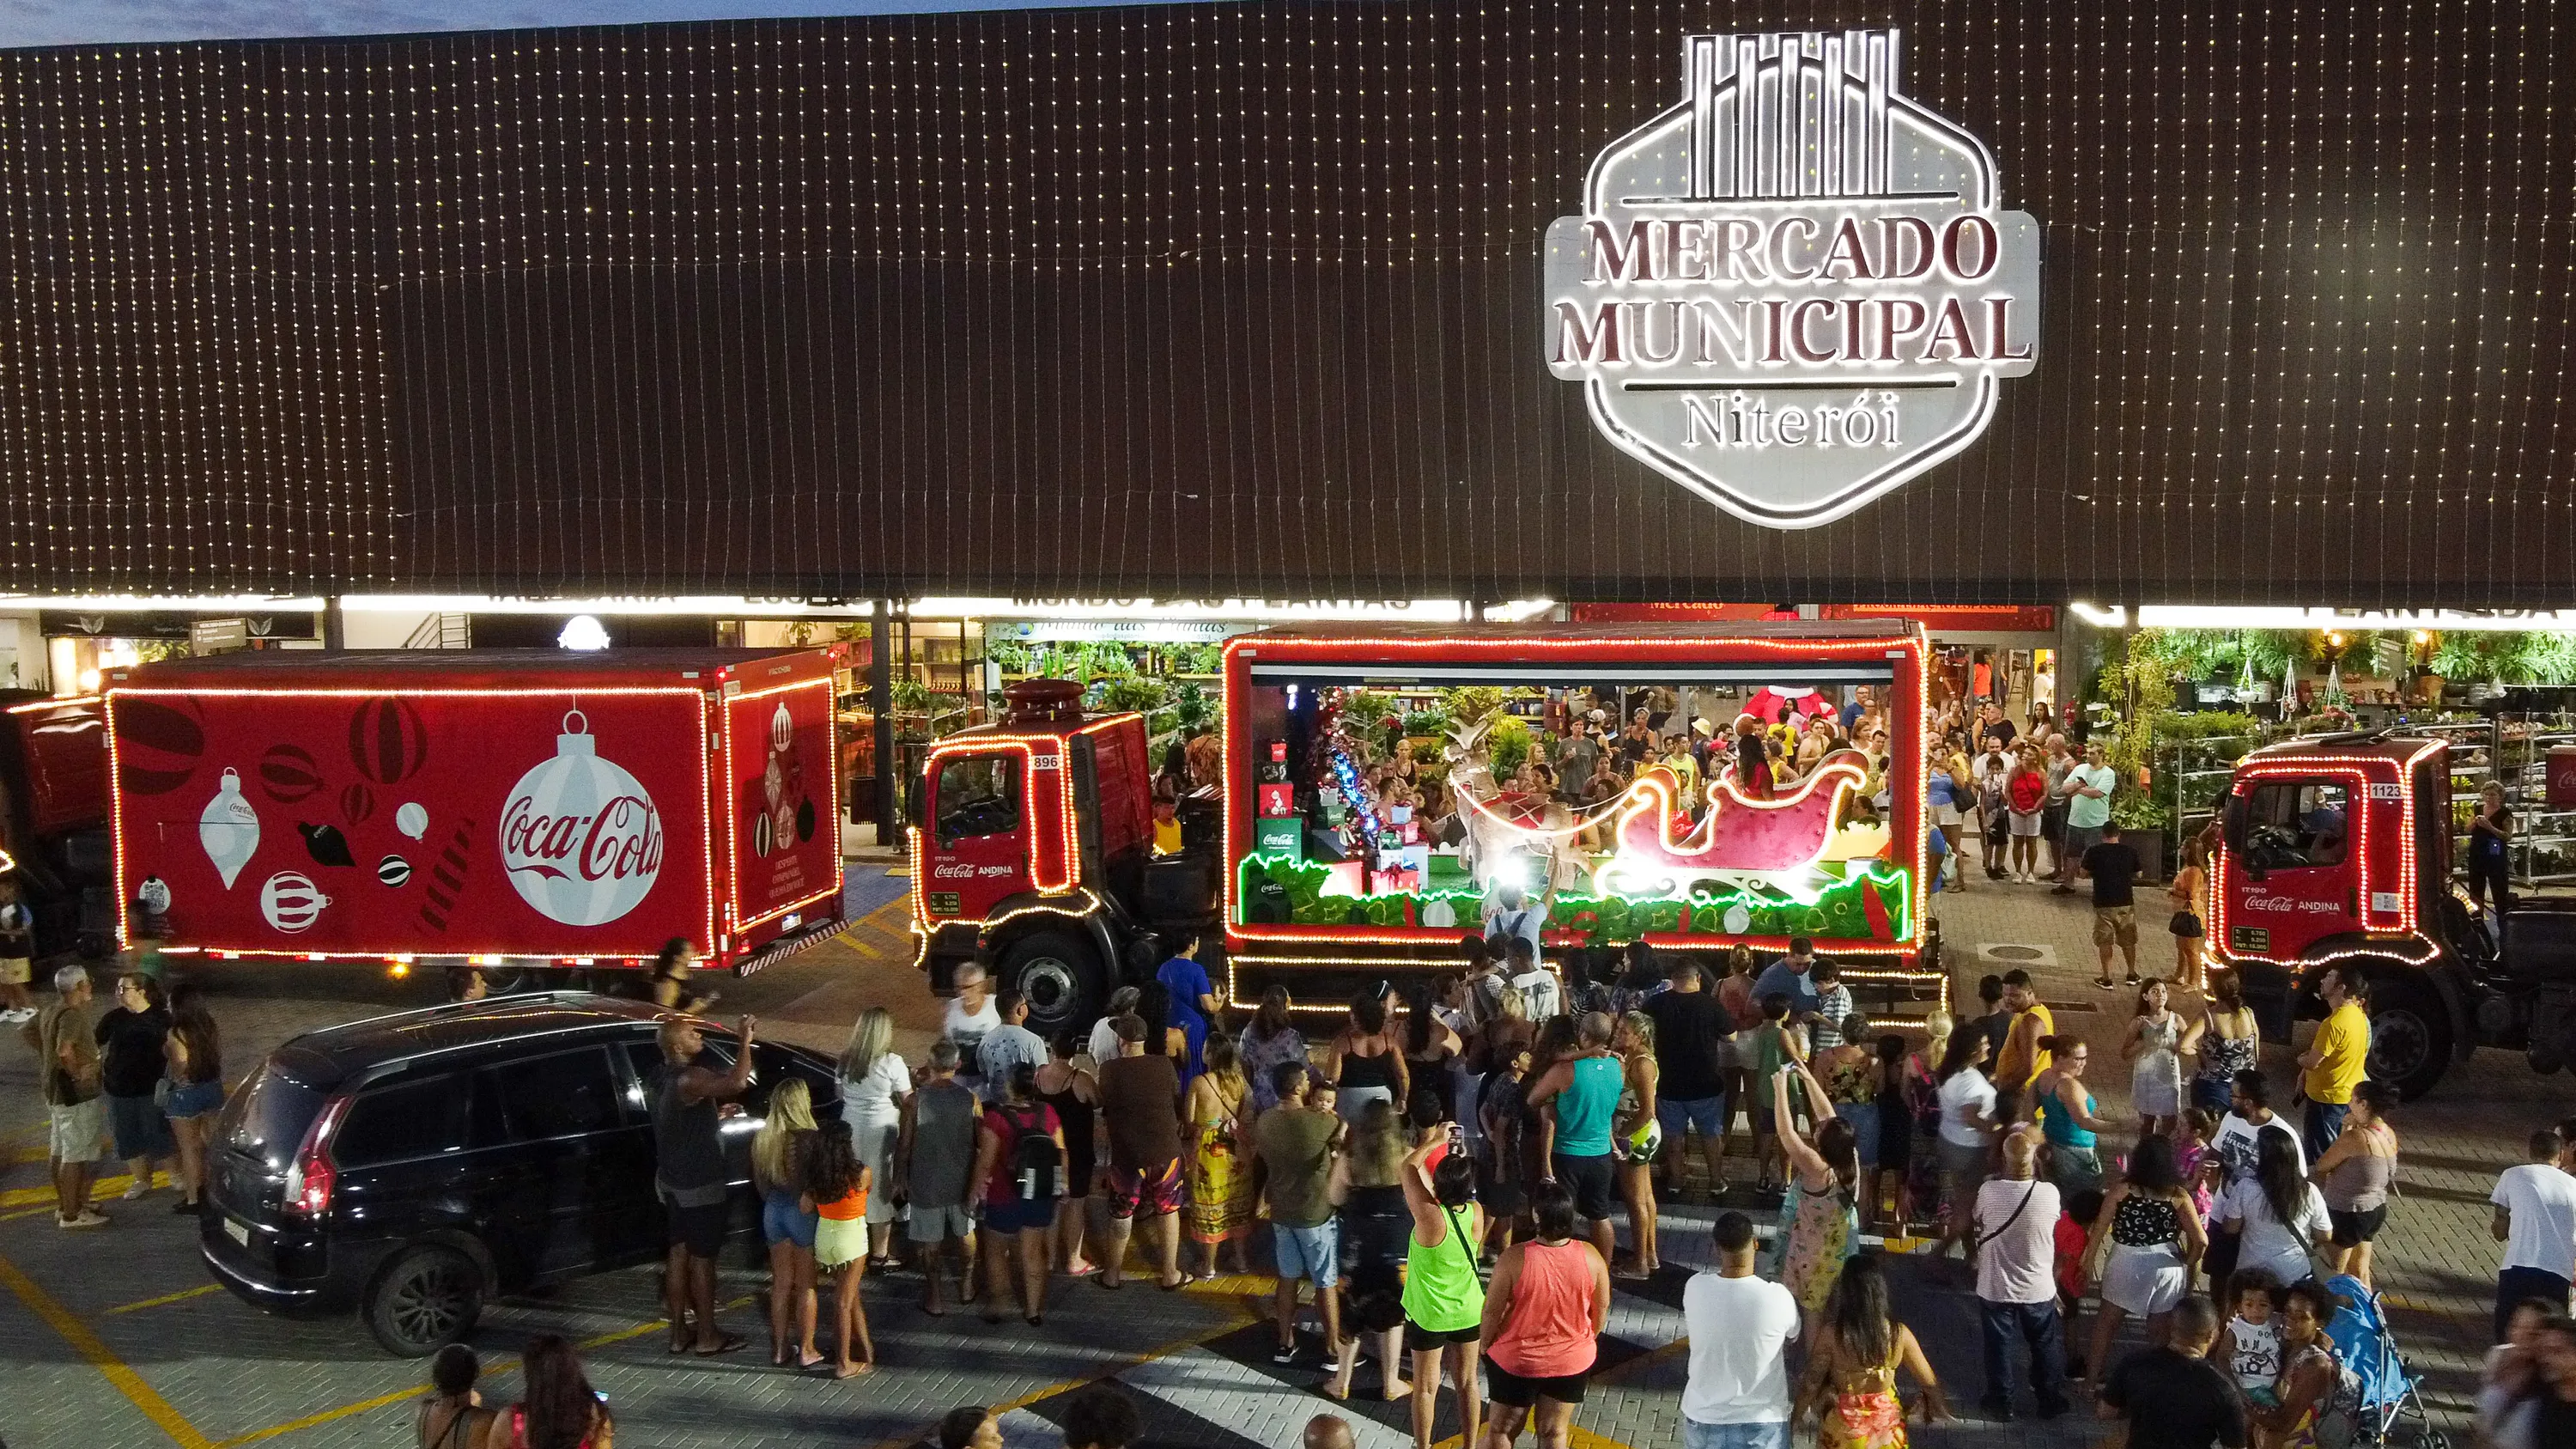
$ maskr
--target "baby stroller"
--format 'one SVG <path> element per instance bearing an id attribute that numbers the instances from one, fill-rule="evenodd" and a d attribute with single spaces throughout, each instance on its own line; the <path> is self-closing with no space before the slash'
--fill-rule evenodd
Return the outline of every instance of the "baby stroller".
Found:
<path id="1" fill-rule="evenodd" d="M 2383 1301 L 2357 1278 L 2339 1274 L 2324 1284 L 2343 1304 L 2327 1325 L 2327 1333 L 2344 1362 L 2360 1380 L 2360 1413 L 2354 1444 L 2392 1445 L 2392 1432 L 2401 1419 L 2412 1418 L 2412 1441 L 2417 1449 L 2450 1449 L 2448 1435 L 2433 1424 L 2385 1314 Z"/>

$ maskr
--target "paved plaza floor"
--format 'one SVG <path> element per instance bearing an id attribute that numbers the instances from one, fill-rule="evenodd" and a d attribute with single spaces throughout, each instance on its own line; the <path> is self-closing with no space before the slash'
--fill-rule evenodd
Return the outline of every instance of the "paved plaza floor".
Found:
<path id="1" fill-rule="evenodd" d="M 1011 1449 L 1052 1449 L 1063 1396 L 1092 1379 L 1115 1377 L 1138 1395 L 1154 1449 L 1288 1446 L 1307 1417 L 1327 1409 L 1320 1362 L 1272 1365 L 1268 1278 L 1223 1278 L 1166 1295 L 1143 1276 L 1117 1292 L 1058 1278 L 1044 1326 L 986 1326 L 970 1311 L 932 1320 L 913 1307 L 917 1278 L 872 1278 L 867 1297 L 881 1368 L 841 1384 L 767 1366 L 761 1273 L 747 1256 L 729 1262 L 720 1293 L 731 1326 L 754 1337 L 748 1352 L 713 1361 L 667 1355 L 650 1270 L 605 1275 L 494 1306 L 475 1338 L 493 1364 L 486 1395 L 504 1403 L 518 1386 L 509 1358 L 532 1332 L 559 1332 L 587 1345 L 593 1379 L 614 1405 L 625 1445 L 910 1445 L 951 1406 L 1001 1405 Z M 195 1252 L 192 1221 L 168 1213 L 168 1191 L 120 1202 L 121 1177 L 102 1185 L 111 1228 L 70 1234 L 52 1226 L 32 1061 L 12 1036 L 0 1045 L 0 1435 L 12 1447 L 179 1444 L 194 1449 L 274 1442 L 282 1449 L 406 1443 L 425 1365 L 385 1357 L 355 1320 L 295 1321 L 261 1315 L 210 1284 Z M 2486 1193 L 2527 1132 L 2569 1110 L 2567 1079 L 2534 1077 L 2517 1056 L 2487 1051 L 2401 1115 L 2400 1196 L 2379 1244 L 2379 1280 L 2441 1420 L 2459 1427 L 2482 1350 L 2499 1248 L 2488 1235 Z M 2095 1044 L 2095 1087 L 2116 1112 L 2128 1095 L 2115 1048 L 2132 996 L 2093 989 L 2088 909 L 2038 887 L 1977 883 L 1934 899 L 1954 965 L 2030 965 L 2062 1022 Z M 1657 1449 L 1679 1443 L 1683 1271 L 1707 1260 L 1710 1205 L 1669 1207 L 1661 1233 L 1667 1276 L 1618 1288 L 1598 1380 L 1576 1420 L 1576 1449 Z M 908 962 L 898 902 L 872 911 L 843 940 L 724 989 L 718 1013 L 757 1012 L 769 1034 L 836 1051 L 859 1009 L 880 1003 L 895 1010 L 907 1054 L 917 1056 L 937 1015 Z M 337 966 L 228 964 L 205 969 L 234 1069 L 297 1030 L 432 1001 L 436 985 Z M 2101 1430 L 2082 1418 L 1997 1424 L 1975 1417 L 1980 1368 L 1972 1300 L 1937 1282 L 1921 1258 L 1895 1262 L 1901 1314 L 1924 1340 L 1962 1422 L 1918 1435 L 1918 1443 L 2007 1446 L 2085 1443 Z M 1374 1401 L 1372 1371 L 1364 1367 L 1350 1416 L 1366 1449 L 1410 1443 L 1405 1406 Z M 2148 970 L 2170 972 L 2169 942 L 2150 936 Z M 2286 1090 L 2291 1053 L 2271 1048 L 2264 1063 Z M 859 904 L 875 906 L 892 892 L 872 878 Z M 1446 1394 L 1438 1434 L 1455 1442 Z"/>

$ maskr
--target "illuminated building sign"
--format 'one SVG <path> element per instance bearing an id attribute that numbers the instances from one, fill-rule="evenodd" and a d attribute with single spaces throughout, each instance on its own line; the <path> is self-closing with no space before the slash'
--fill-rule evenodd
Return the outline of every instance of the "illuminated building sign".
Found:
<path id="1" fill-rule="evenodd" d="M 2039 224 L 2026 213 L 2003 211 L 1996 164 L 1978 138 L 1898 92 L 1898 30 L 1685 37 L 1683 99 L 1599 153 L 1586 179 L 1582 213 L 1554 222 L 1545 245 L 1545 349 L 1552 373 L 1584 385 L 1593 422 L 1613 444 L 1740 518 L 1776 528 L 1809 528 L 1839 518 L 1967 447 L 1993 415 L 1999 378 L 2032 370 L 2039 319 Z"/>

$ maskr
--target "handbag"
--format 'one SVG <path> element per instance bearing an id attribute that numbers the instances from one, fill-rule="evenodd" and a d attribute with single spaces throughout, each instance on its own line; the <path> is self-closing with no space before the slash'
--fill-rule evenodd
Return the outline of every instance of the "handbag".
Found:
<path id="1" fill-rule="evenodd" d="M 176 1092 L 176 1084 L 165 1074 L 155 1082 L 152 1098 L 156 1108 L 166 1114 Z"/>

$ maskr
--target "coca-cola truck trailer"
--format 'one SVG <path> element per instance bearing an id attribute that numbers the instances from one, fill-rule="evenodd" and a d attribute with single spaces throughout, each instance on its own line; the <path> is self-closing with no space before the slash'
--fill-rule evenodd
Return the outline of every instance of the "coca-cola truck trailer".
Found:
<path id="1" fill-rule="evenodd" d="M 413 960 L 460 958 L 485 966 L 588 968 L 643 965 L 674 937 L 698 945 L 710 966 L 745 972 L 839 931 L 843 874 L 834 743 L 835 659 L 831 651 L 634 650 L 572 655 L 535 651 L 274 652 L 152 664 L 111 672 L 105 696 L 119 934 L 131 940 L 138 910 L 164 916 L 166 948 L 210 954 Z"/>

